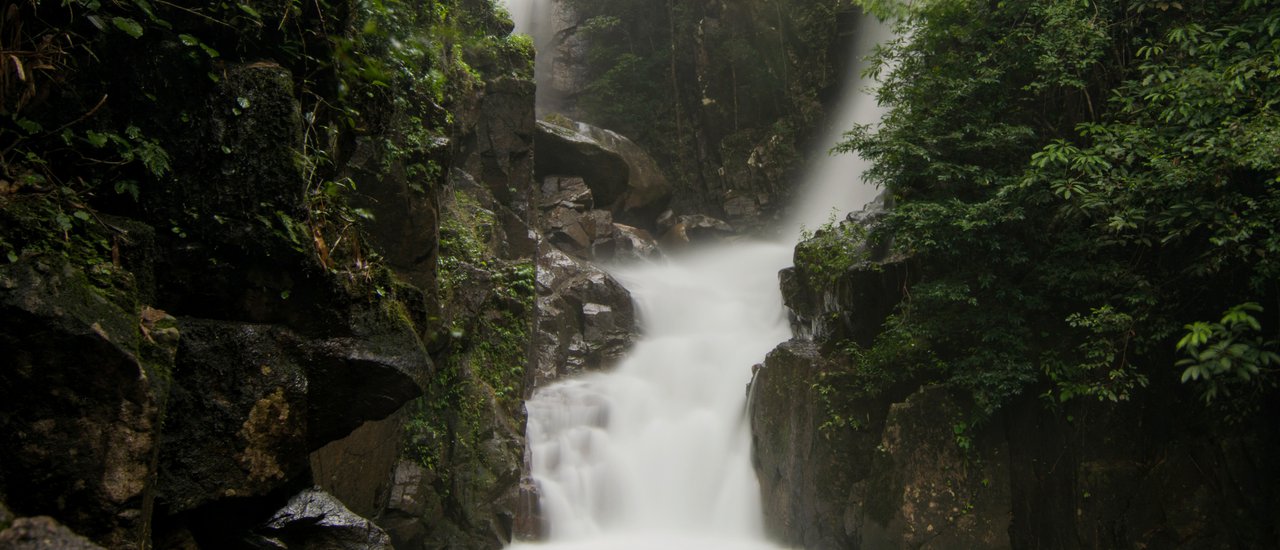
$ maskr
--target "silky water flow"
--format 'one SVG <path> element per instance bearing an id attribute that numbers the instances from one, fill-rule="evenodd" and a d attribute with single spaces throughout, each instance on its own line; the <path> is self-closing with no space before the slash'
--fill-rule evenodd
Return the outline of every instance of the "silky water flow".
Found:
<path id="1" fill-rule="evenodd" d="M 633 295 L 641 321 L 641 336 L 627 357 L 613 370 L 560 381 L 537 390 L 527 402 L 528 436 L 534 478 L 541 492 L 541 511 L 547 523 L 547 542 L 514 544 L 512 549 L 629 549 L 746 550 L 779 548 L 765 537 L 758 481 L 752 467 L 746 391 L 752 369 L 775 345 L 792 337 L 779 291 L 778 271 L 791 264 L 792 249 L 804 226 L 812 230 L 835 216 L 861 208 L 875 196 L 875 190 L 860 181 L 863 162 L 854 155 L 836 155 L 819 160 L 807 173 L 804 193 L 784 231 L 785 242 L 740 242 L 694 250 L 662 261 L 610 267 L 610 271 Z M 852 69 L 846 94 L 826 142 L 833 146 L 852 124 L 876 123 L 883 113 L 857 77 L 861 66 Z M 867 19 L 859 27 L 854 60 L 863 57 L 877 41 L 889 38 L 883 26 Z M 542 11 L 538 0 L 512 0 L 518 30 L 531 28 L 530 19 Z"/>

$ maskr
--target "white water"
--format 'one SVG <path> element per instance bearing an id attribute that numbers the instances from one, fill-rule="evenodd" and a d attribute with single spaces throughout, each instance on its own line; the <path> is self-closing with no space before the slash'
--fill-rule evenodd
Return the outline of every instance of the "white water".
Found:
<path id="1" fill-rule="evenodd" d="M 863 183 L 860 177 L 870 163 L 855 154 L 827 155 L 811 166 L 805 175 L 805 192 L 801 195 L 785 228 L 793 240 L 799 239 L 801 229 L 815 230 L 834 216 L 839 221 L 846 213 L 857 211 L 875 199 L 879 191 L 875 186 Z M 856 124 L 877 124 L 887 111 L 878 104 L 873 91 L 867 88 L 876 84 L 858 77 L 866 65 L 861 59 L 870 53 L 875 45 L 890 39 L 892 35 L 890 24 L 877 22 L 874 18 L 864 17 L 860 23 L 852 46 L 854 65 L 846 74 L 845 92 L 826 134 L 821 141 L 828 147 L 833 147 L 842 140 L 843 133 L 849 130 Z"/>
<path id="2" fill-rule="evenodd" d="M 562 381 L 537 390 L 527 403 L 533 475 L 542 493 L 542 511 L 550 526 L 548 543 L 516 543 L 511 549 L 650 550 L 762 550 L 779 548 L 765 538 L 758 482 L 751 464 L 751 443 L 746 417 L 746 388 L 752 369 L 773 347 L 791 336 L 778 288 L 777 272 L 791 263 L 792 248 L 801 226 L 816 228 L 836 210 L 840 215 L 860 208 L 876 194 L 860 181 L 862 162 L 845 155 L 820 160 L 808 175 L 806 196 L 785 229 L 790 239 L 783 243 L 741 242 L 682 255 L 664 262 L 617 267 L 610 270 L 632 293 L 642 321 L 642 336 L 630 354 L 615 370 Z M 841 107 L 828 140 L 834 146 L 844 128 L 880 119 L 874 100 L 852 91 Z M 874 23 L 862 25 L 857 52 L 867 52 L 874 41 L 885 38 Z M 519 27 L 535 16 L 517 10 L 536 5 L 540 0 L 510 0 Z M 857 92 L 863 85 L 853 80 L 846 89 Z"/>
<path id="3" fill-rule="evenodd" d="M 745 391 L 753 365 L 790 334 L 778 290 L 776 272 L 790 262 L 790 248 L 780 244 L 744 243 L 682 257 L 670 262 L 615 269 L 613 273 L 632 292 L 644 324 L 644 336 L 615 371 L 566 381 L 541 389 L 527 402 L 534 477 L 542 490 L 543 513 L 549 521 L 550 538 L 560 548 L 770 548 L 763 538 L 758 486 L 750 460 L 750 440 L 745 418 Z"/>
<path id="4" fill-rule="evenodd" d="M 552 0 L 503 0 L 515 25 L 514 32 L 527 35 L 532 39 L 537 55 L 535 59 L 535 80 L 538 86 L 536 96 L 536 106 L 539 117 L 549 107 L 561 106 L 561 100 L 554 91 L 554 55 L 557 30 L 555 20 L 553 10 L 565 8 L 554 4 Z"/>

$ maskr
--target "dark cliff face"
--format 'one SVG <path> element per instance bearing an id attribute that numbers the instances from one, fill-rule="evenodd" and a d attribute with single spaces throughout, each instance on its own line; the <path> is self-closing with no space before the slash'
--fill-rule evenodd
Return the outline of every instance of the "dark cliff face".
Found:
<path id="1" fill-rule="evenodd" d="M 228 4 L 119 2 L 11 5 L 2 23 L 27 72 L 3 82 L 4 173 L 0 190 L 0 312 L 0 355 L 0 499 L 15 516 L 49 516 L 109 549 L 166 546 L 219 548 L 343 540 L 344 532 L 315 533 L 285 504 L 301 489 L 318 484 L 338 498 L 309 493 L 294 498 L 320 503 L 360 533 L 375 528 L 360 548 L 413 540 L 421 547 L 498 547 L 513 534 L 522 471 L 524 370 L 531 351 L 534 238 L 531 228 L 533 105 L 530 53 L 488 3 L 440 1 L 396 9 L 345 1 Z M 405 491 L 427 491 L 416 496 L 427 506 L 405 510 Z M 445 480 L 454 471 L 485 471 L 474 478 Z M 404 481 L 411 466 L 420 469 L 417 486 Z M 383 524 L 362 524 L 352 511 Z"/>
<path id="2" fill-rule="evenodd" d="M 783 273 L 784 296 L 798 337 L 778 347 L 758 369 L 751 387 L 751 426 L 768 530 L 781 541 L 809 548 L 1039 548 L 1158 547 L 1199 548 L 1254 547 L 1274 537 L 1278 475 L 1263 466 L 1280 452 L 1280 432 L 1258 420 L 1229 425 L 1200 417 L 1186 404 L 1187 390 L 1167 380 L 1126 402 L 1075 401 L 1057 404 L 1026 394 L 980 425 L 969 424 L 973 404 L 963 392 L 935 383 L 927 366 L 905 364 L 896 373 L 871 372 L 856 351 L 881 334 L 879 325 L 911 286 L 914 260 L 869 260 L 835 274 L 824 271 L 819 255 L 798 254 L 796 268 Z"/>

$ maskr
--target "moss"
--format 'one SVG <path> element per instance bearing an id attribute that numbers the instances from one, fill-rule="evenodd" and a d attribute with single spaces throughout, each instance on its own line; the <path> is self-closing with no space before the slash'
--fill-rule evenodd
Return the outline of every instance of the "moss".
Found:
<path id="1" fill-rule="evenodd" d="M 257 401 L 243 424 L 239 434 L 245 443 L 245 447 L 236 457 L 239 463 L 248 473 L 250 480 L 257 482 L 269 481 L 275 479 L 283 479 L 284 473 L 278 462 L 276 448 L 279 441 L 287 436 L 289 428 L 289 418 L 292 413 L 285 397 L 283 388 L 277 388 L 273 393 Z"/>

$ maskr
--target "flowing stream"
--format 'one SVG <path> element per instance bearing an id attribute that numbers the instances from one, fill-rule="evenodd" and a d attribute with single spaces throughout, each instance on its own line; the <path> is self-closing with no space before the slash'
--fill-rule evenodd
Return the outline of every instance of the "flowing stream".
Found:
<path id="1" fill-rule="evenodd" d="M 528 402 L 528 436 L 534 477 L 542 493 L 542 511 L 548 522 L 548 542 L 515 544 L 510 548 L 746 550 L 780 548 L 765 538 L 758 482 L 751 464 L 751 442 L 746 417 L 747 386 L 753 365 L 761 362 L 768 351 L 791 336 L 778 286 L 777 271 L 789 265 L 800 227 L 817 228 L 833 214 L 860 209 L 876 192 L 860 182 L 861 161 L 848 154 L 820 160 L 807 174 L 804 195 L 783 233 L 789 236 L 784 242 L 741 242 L 691 251 L 661 262 L 615 266 L 609 271 L 629 289 L 638 307 L 643 333 L 628 357 L 614 370 L 561 381 L 537 390 Z M 856 67 L 826 143 L 832 146 L 853 123 L 874 123 L 882 115 L 857 79 Z M 534 0 L 509 0 L 520 32 L 545 30 L 544 3 Z M 880 26 L 872 22 L 860 25 L 856 55 L 861 58 L 875 41 L 887 38 Z"/>

